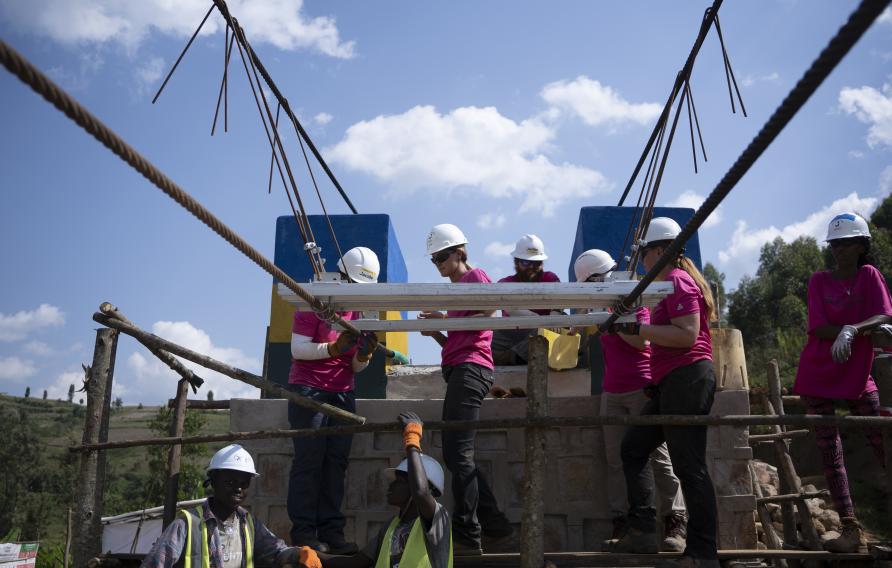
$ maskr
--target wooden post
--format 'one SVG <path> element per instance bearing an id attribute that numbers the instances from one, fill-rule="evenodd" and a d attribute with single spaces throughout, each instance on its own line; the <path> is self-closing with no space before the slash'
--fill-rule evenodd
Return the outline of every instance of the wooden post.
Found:
<path id="1" fill-rule="evenodd" d="M 879 389 L 880 405 L 885 408 L 880 413 L 886 413 L 892 411 L 892 356 L 884 353 L 876 356 L 873 365 L 872 373 Z M 885 472 L 887 488 L 887 511 L 892 515 L 892 429 L 883 427 L 882 432 L 885 460 Z M 874 346 L 886 339 L 884 334 L 874 334 Z M 890 526 L 890 540 L 892 540 L 892 526 Z"/>
<path id="2" fill-rule="evenodd" d="M 72 508 L 67 508 L 67 515 L 65 544 L 63 562 L 64 568 L 69 568 L 70 564 L 70 554 L 72 534 Z"/>
<path id="3" fill-rule="evenodd" d="M 74 548 L 73 566 L 84 566 L 101 552 L 101 520 L 103 492 L 105 481 L 105 451 L 82 452 L 75 494 L 75 508 L 72 539 Z M 107 442 L 109 411 L 118 333 L 114 330 L 104 328 L 97 330 L 93 360 L 85 382 L 87 404 L 83 438 L 83 444 Z"/>
<path id="4" fill-rule="evenodd" d="M 773 526 L 771 517 L 765 505 L 760 505 L 757 500 L 757 512 L 766 540 L 767 548 L 777 550 L 782 549 L 782 544 Z M 757 499 L 764 497 L 760 484 L 756 476 L 755 469 L 751 462 L 749 465 L 750 474 L 753 481 L 753 491 Z M 776 560 L 774 565 L 778 568 L 787 568 L 787 564 L 785 560 Z"/>
<path id="5" fill-rule="evenodd" d="M 182 444 L 174 444 L 169 447 L 166 488 L 162 526 L 164 529 L 174 520 L 176 513 L 181 463 Z M 171 437 L 179 437 L 183 435 L 189 385 L 187 379 L 181 379 L 178 383 L 178 390 L 172 415 L 169 433 Z"/>
<path id="6" fill-rule="evenodd" d="M 775 359 L 771 359 L 768 364 L 767 382 L 769 388 L 768 403 L 771 407 L 772 412 L 765 406 L 765 414 L 771 414 L 784 415 L 784 410 L 778 364 Z M 791 546 L 797 546 L 799 541 L 796 526 L 793 503 L 781 503 L 781 510 L 784 538 L 784 544 Z M 792 485 L 781 470 L 780 462 L 783 458 L 778 453 L 779 493 L 788 495 L 792 490 Z M 787 431 L 784 426 L 771 427 L 777 435 Z"/>
<path id="7" fill-rule="evenodd" d="M 520 567 L 525 568 L 542 568 L 544 561 L 544 498 L 546 451 L 546 429 L 542 427 L 526 427 L 525 432 L 525 469 L 520 551 Z M 548 344 L 544 337 L 536 336 L 529 339 L 528 354 L 527 395 L 527 418 L 534 419 L 547 417 Z"/>

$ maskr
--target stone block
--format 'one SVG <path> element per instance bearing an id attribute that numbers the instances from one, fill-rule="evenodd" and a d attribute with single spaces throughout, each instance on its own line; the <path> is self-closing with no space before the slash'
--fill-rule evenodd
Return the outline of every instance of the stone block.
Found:
<path id="1" fill-rule="evenodd" d="M 546 514 L 544 518 L 544 548 L 546 552 L 557 552 L 567 550 L 568 531 L 567 524 L 567 515 L 552 515 Z"/>
<path id="2" fill-rule="evenodd" d="M 390 480 L 385 469 L 391 467 L 390 459 L 382 458 L 366 458 L 362 459 L 351 459 L 347 474 L 345 493 L 345 509 L 352 510 L 361 510 L 380 511 L 389 509 L 385 498 L 387 486 Z"/>
<path id="3" fill-rule="evenodd" d="M 264 522 L 270 530 L 274 534 L 286 541 L 286 543 L 290 543 L 290 538 L 291 522 L 287 512 L 287 508 L 284 503 L 279 505 L 270 505 L 267 509 Z"/>
<path id="4" fill-rule="evenodd" d="M 258 470 L 264 473 L 254 482 L 253 493 L 260 497 L 277 498 L 281 496 L 283 487 L 287 488 L 292 460 L 291 455 L 258 453 L 255 462 Z"/>
<path id="5" fill-rule="evenodd" d="M 560 501 L 565 502 L 590 500 L 592 494 L 594 490 L 594 482 L 592 471 L 593 460 L 590 455 L 583 457 L 565 457 L 556 459 L 558 472 L 557 479 L 558 493 Z"/>

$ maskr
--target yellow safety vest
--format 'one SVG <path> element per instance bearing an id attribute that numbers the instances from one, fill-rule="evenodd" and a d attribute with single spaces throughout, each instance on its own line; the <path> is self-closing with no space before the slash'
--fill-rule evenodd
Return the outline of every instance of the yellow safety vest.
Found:
<path id="1" fill-rule="evenodd" d="M 419 516 L 413 524 L 399 564 L 399 568 L 432 568 L 428 555 L 424 539 L 422 522 Z M 390 568 L 390 556 L 391 544 L 394 531 L 399 521 L 399 516 L 395 516 L 390 524 L 383 538 L 375 568 Z M 449 560 L 447 568 L 452 568 L 453 564 L 452 537 L 450 530 Z"/>
<path id="2" fill-rule="evenodd" d="M 204 519 L 204 511 L 203 506 L 199 505 L 192 509 L 182 509 L 177 512 L 186 520 L 187 530 L 186 546 L 183 557 L 183 568 L 210 568 L 210 556 L 208 546 L 209 541 L 207 525 Z M 253 568 L 254 521 L 250 513 L 246 511 L 246 518 L 242 525 L 243 560 L 245 568 Z"/>

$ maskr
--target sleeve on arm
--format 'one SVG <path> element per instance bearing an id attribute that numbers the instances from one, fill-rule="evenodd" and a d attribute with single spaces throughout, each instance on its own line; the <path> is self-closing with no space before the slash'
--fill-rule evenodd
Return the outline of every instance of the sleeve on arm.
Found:
<path id="1" fill-rule="evenodd" d="M 449 515 L 444 506 L 438 502 L 436 510 L 429 527 L 423 518 L 421 521 L 425 530 L 425 543 L 431 564 L 431 568 L 446 568 L 450 565 L 449 558 L 451 535 L 451 523 Z"/>
<path id="2" fill-rule="evenodd" d="M 178 561 L 183 552 L 187 536 L 185 519 L 184 521 L 179 515 L 165 530 L 152 547 L 150 551 L 144 558 L 140 568 L 172 568 Z"/>
<path id="3" fill-rule="evenodd" d="M 323 322 L 312 312 L 300 312 L 296 311 L 294 314 L 292 329 L 292 333 L 305 336 L 312 338 L 316 336 L 319 324 Z"/>
<path id="4" fill-rule="evenodd" d="M 330 358 L 331 356 L 328 351 L 328 343 L 318 343 L 312 342 L 312 338 L 304 335 L 292 333 L 291 346 L 291 354 L 294 359 L 303 360 L 317 360 Z"/>
<path id="5" fill-rule="evenodd" d="M 892 300 L 887 286 L 885 280 L 882 275 L 877 269 L 870 267 L 869 293 L 867 301 L 868 313 L 866 317 L 881 315 L 892 316 Z"/>

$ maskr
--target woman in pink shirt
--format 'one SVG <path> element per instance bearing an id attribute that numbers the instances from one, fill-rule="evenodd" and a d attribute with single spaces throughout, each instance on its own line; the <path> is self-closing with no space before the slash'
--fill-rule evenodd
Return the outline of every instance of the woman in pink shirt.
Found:
<path id="1" fill-rule="evenodd" d="M 452 475 L 452 490 L 455 503 L 452 516 L 454 554 L 459 555 L 482 555 L 482 536 L 490 539 L 493 547 L 508 540 L 513 533 L 513 528 L 499 508 L 491 489 L 475 464 L 474 457 L 476 430 L 454 430 L 442 432 L 444 462 Z M 442 373 L 447 386 L 442 415 L 443 420 L 477 420 L 483 400 L 493 384 L 493 362 L 491 350 L 492 331 L 449 331 L 446 335 L 439 331 L 421 333 L 435 339 L 442 347 Z M 490 279 L 484 270 L 470 267 L 465 246 L 468 242 L 461 230 L 450 223 L 434 226 L 427 238 L 427 251 L 440 274 L 454 283 L 491 283 Z M 472 317 L 489 317 L 495 312 L 451 311 L 444 312 L 421 312 L 418 318 L 433 319 Z"/>
<path id="2" fill-rule="evenodd" d="M 808 339 L 801 355 L 793 391 L 800 395 L 806 406 L 808 415 L 834 415 L 834 399 L 845 399 L 853 415 L 879 415 L 880 405 L 876 386 L 870 374 L 873 358 L 873 349 L 868 332 L 892 321 L 892 303 L 882 274 L 870 263 L 870 235 L 867 222 L 855 213 L 843 213 L 830 220 L 827 237 L 836 266 L 833 270 L 815 272 L 811 278 L 808 290 Z M 825 477 L 834 502 L 834 506 L 842 521 L 841 537 L 825 542 L 825 549 L 834 552 L 854 552 L 864 544 L 862 532 L 854 514 L 838 429 L 832 426 L 819 426 L 814 429 L 821 453 Z M 884 461 L 882 438 L 879 429 L 869 428 L 866 435 L 882 465 Z"/>
<path id="3" fill-rule="evenodd" d="M 291 535 L 292 544 L 335 554 L 353 554 L 358 546 L 345 540 L 344 529 L 346 521 L 341 509 L 344 493 L 345 477 L 353 436 L 293 437 L 294 456 L 290 473 L 287 509 L 292 524 Z M 355 413 L 354 375 L 367 367 L 377 344 L 374 334 L 364 335 L 358 347 L 355 339 L 345 332 L 339 333 L 327 322 L 312 312 L 294 312 L 291 348 L 293 358 L 289 376 L 289 391 Z M 355 247 L 344 254 L 338 265 L 343 281 L 361 284 L 377 282 L 380 265 L 374 252 L 364 247 Z M 337 425 L 337 421 L 324 414 L 289 402 L 288 414 L 291 429 L 318 428 Z M 339 312 L 344 321 L 361 318 L 361 312 Z"/>
<path id="4" fill-rule="evenodd" d="M 641 414 L 694 415 L 710 414 L 715 389 L 709 321 L 714 315 L 713 299 L 703 276 L 682 252 L 661 271 L 655 280 L 672 282 L 674 290 L 653 309 L 650 323 L 620 324 L 615 327 L 623 335 L 637 335 L 651 343 L 651 379 L 656 387 Z M 616 546 L 617 551 L 656 551 L 655 509 L 653 502 L 653 479 L 647 467 L 651 453 L 665 441 L 676 474 L 679 478 L 689 516 L 686 545 L 682 558 L 669 563 L 688 568 L 703 567 L 718 568 L 716 540 L 717 528 L 716 497 L 705 459 L 707 431 L 706 426 L 633 426 L 628 429 L 621 446 L 621 452 L 629 500 L 629 530 Z M 649 271 L 682 230 L 673 219 L 658 217 L 650 220 L 640 258 L 645 268 Z"/>
<path id="5" fill-rule="evenodd" d="M 639 335 L 613 334 L 599 334 L 604 364 L 604 370 L 600 408 L 600 415 L 640 415 L 648 399 L 646 392 L 652 387 L 650 365 L 650 345 Z M 686 520 L 684 500 L 678 479 L 674 474 L 666 445 L 662 443 L 651 454 L 651 466 L 660 499 L 660 512 L 663 518 L 664 534 L 660 550 L 680 552 L 684 549 Z M 606 426 L 602 427 L 607 467 L 607 497 L 614 528 L 612 540 L 620 538 L 626 530 L 628 505 L 626 487 L 620 450 L 626 426 Z M 573 264 L 577 282 L 602 282 L 611 275 L 617 264 L 608 252 L 592 249 L 582 253 Z M 640 307 L 636 313 L 638 324 L 650 324 L 650 314 L 648 308 Z"/>

